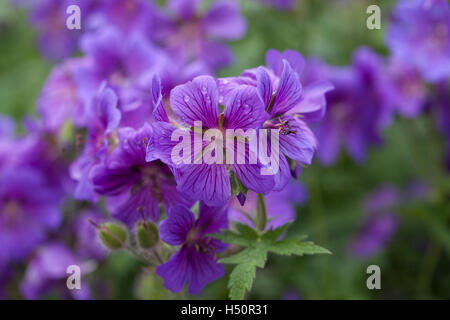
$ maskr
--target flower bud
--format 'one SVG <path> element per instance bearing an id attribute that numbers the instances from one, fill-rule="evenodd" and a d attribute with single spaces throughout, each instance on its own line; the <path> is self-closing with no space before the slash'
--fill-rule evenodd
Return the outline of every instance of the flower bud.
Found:
<path id="1" fill-rule="evenodd" d="M 125 230 L 119 225 L 108 222 L 98 227 L 98 233 L 101 240 L 104 245 L 108 248 L 112 250 L 116 250 L 122 248 L 126 241 L 127 235 Z"/>
<path id="2" fill-rule="evenodd" d="M 153 247 L 157 242 L 159 238 L 158 236 L 158 232 L 157 228 L 153 223 L 146 221 L 139 221 L 137 225 L 137 239 L 140 246 L 140 247 L 145 249 Z"/>

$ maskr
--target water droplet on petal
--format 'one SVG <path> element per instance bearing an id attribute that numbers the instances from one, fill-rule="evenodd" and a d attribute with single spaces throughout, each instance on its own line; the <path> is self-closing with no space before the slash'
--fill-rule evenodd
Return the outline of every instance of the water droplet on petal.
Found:
<path id="1" fill-rule="evenodd" d="M 186 103 L 189 102 L 190 98 L 189 96 L 185 95 L 184 98 L 184 100 Z"/>
<path id="2" fill-rule="evenodd" d="M 205 94 L 207 93 L 207 89 L 206 86 L 202 86 L 201 91 L 204 95 Z"/>

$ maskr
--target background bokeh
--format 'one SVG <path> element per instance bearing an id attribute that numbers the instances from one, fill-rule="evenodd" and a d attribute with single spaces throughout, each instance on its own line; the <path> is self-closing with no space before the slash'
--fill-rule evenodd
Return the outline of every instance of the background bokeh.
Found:
<path id="1" fill-rule="evenodd" d="M 332 255 L 316 256 L 304 258 L 271 256 L 264 270 L 259 270 L 253 288 L 248 297 L 255 299 L 385 299 L 450 298 L 450 178 L 442 164 L 443 140 L 436 131 L 433 117 L 425 113 L 417 118 L 407 119 L 397 116 L 392 125 L 383 132 L 383 144 L 370 148 L 365 164 L 355 164 L 345 153 L 341 153 L 338 161 L 332 167 L 324 167 L 315 161 L 300 177 L 308 190 L 308 201 L 297 209 L 298 218 L 289 232 L 293 234 L 308 234 L 312 240 L 331 251 Z M 368 45 L 381 55 L 387 55 L 384 37 L 391 9 L 395 0 L 376 0 L 299 0 L 292 11 L 279 11 L 268 8 L 255 1 L 241 0 L 242 12 L 248 22 L 247 36 L 230 44 L 237 59 L 233 65 L 219 72 L 220 77 L 240 74 L 242 70 L 264 64 L 264 54 L 269 47 L 281 50 L 290 48 L 301 52 L 305 57 L 316 56 L 333 65 L 349 65 L 354 50 L 361 45 Z M 43 59 L 35 44 L 35 35 L 27 20 L 27 12 L 13 7 L 3 0 L 0 4 L 0 113 L 12 116 L 20 127 L 22 117 L 35 114 L 35 101 L 54 62 Z M 162 298 L 181 298 L 162 289 L 162 281 L 151 272 L 142 269 L 140 263 L 126 252 L 113 253 L 90 277 L 98 296 L 116 299 L 125 298 L 157 299 Z M 424 197 L 414 197 L 391 209 L 397 216 L 398 226 L 389 241 L 375 254 L 363 257 L 355 255 L 350 246 L 360 233 L 366 221 L 364 202 L 375 191 L 387 186 L 406 191 L 410 186 L 419 183 L 426 192 Z M 226 277 L 207 286 L 200 296 L 192 298 L 218 299 L 227 298 Z M 366 9 L 369 4 L 378 4 L 382 9 L 382 30 L 367 30 L 366 25 Z M 366 286 L 366 268 L 373 264 L 380 266 L 382 275 L 382 290 L 368 290 Z M 19 293 L 10 291 L 12 297 L 19 297 Z M 49 298 L 59 298 L 51 292 Z"/>

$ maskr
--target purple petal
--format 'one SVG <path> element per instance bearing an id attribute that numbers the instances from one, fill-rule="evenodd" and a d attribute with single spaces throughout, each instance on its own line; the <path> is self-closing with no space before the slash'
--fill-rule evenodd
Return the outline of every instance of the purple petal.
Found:
<path id="1" fill-rule="evenodd" d="M 264 104 L 264 108 L 267 108 L 269 105 L 273 95 L 273 89 L 271 79 L 264 67 L 259 67 L 257 70 L 256 74 L 257 80 L 257 86 L 258 94 L 260 98 L 263 102 Z"/>
<path id="2" fill-rule="evenodd" d="M 121 194 L 128 190 L 140 180 L 141 175 L 138 171 L 128 167 L 121 168 L 115 169 L 109 169 L 103 165 L 98 165 L 93 167 L 90 173 L 90 177 L 94 185 L 94 191 L 100 194 L 105 195 L 113 196 Z"/>
<path id="3" fill-rule="evenodd" d="M 317 141 L 313 133 L 307 125 L 303 121 L 286 116 L 281 118 L 283 121 L 287 120 L 291 128 L 290 129 L 291 133 L 287 134 L 280 134 L 280 148 L 281 152 L 289 158 L 296 161 L 300 162 L 302 164 L 309 165 L 311 164 L 314 153 L 317 148 Z"/>
<path id="4" fill-rule="evenodd" d="M 266 54 L 266 63 L 269 68 L 273 70 L 276 76 L 281 76 L 284 67 L 283 64 L 283 60 L 287 61 L 295 72 L 300 76 L 302 75 L 305 64 L 305 60 L 301 54 L 293 50 L 286 50 L 282 53 L 274 49 L 269 49 Z"/>
<path id="5" fill-rule="evenodd" d="M 199 8 L 200 0 L 168 0 L 167 5 L 168 9 L 172 12 L 179 18 L 183 19 L 184 20 L 188 20 L 194 17 L 196 14 Z"/>
<path id="6" fill-rule="evenodd" d="M 189 199 L 196 200 L 203 200 L 208 206 L 218 206 L 226 204 L 230 196 L 230 184 L 227 172 L 226 165 L 212 164 L 193 164 L 183 168 L 181 176 L 177 179 L 178 185 L 178 190 Z"/>
<path id="7" fill-rule="evenodd" d="M 155 272 L 160 277 L 164 280 L 164 286 L 169 290 L 173 292 L 177 292 L 181 291 L 187 279 L 188 275 L 188 248 L 185 246 L 183 246 L 180 251 L 171 256 L 171 258 L 165 263 L 156 267 Z"/>
<path id="8" fill-rule="evenodd" d="M 244 186 L 251 190 L 255 191 L 257 193 L 261 193 L 265 194 L 272 190 L 275 184 L 273 175 L 262 175 L 261 170 L 262 166 L 259 164 L 235 164 L 231 166 L 235 173 Z M 245 162 L 248 163 L 248 161 Z"/>
<path id="9" fill-rule="evenodd" d="M 222 265 L 217 263 L 216 260 L 212 254 L 200 252 L 195 249 L 196 248 L 191 248 L 190 250 L 188 270 L 188 294 L 198 294 L 201 292 L 205 285 L 216 280 L 224 275 L 224 269 Z"/>
<path id="10" fill-rule="evenodd" d="M 190 210 L 185 207 L 179 205 L 171 208 L 167 213 L 167 218 L 161 222 L 159 229 L 159 235 L 162 241 L 163 241 L 170 245 L 175 246 L 180 245 L 185 242 L 189 232 L 193 227 L 194 223 L 194 215 Z"/>
<path id="11" fill-rule="evenodd" d="M 210 9 L 202 21 L 202 26 L 206 33 L 212 37 L 228 39 L 238 39 L 244 35 L 246 31 L 246 21 L 239 11 L 239 6 L 237 3 L 229 1 L 218 1 L 212 4 Z"/>
<path id="12" fill-rule="evenodd" d="M 285 113 L 291 109 L 300 101 L 302 94 L 302 87 L 299 78 L 298 74 L 294 71 L 286 60 L 283 60 L 283 70 L 279 84 L 278 88 L 276 90 L 272 107 L 269 111 L 272 116 L 280 115 Z"/>
<path id="13" fill-rule="evenodd" d="M 161 80 L 158 76 L 154 76 L 152 80 L 152 87 L 151 94 L 152 92 L 153 111 L 153 115 L 156 121 L 170 122 L 169 121 L 169 120 L 166 112 L 163 105 L 162 100 L 162 93 Z"/>
<path id="14" fill-rule="evenodd" d="M 210 207 L 206 205 L 202 202 L 200 202 L 199 209 L 199 217 L 196 223 L 196 228 L 201 229 L 201 234 L 205 234 L 217 232 L 223 229 L 227 229 L 228 225 L 228 211 L 226 206 L 214 207 Z"/>
<path id="15" fill-rule="evenodd" d="M 309 121 L 313 122 L 321 120 L 325 114 L 326 108 L 326 101 L 325 94 L 330 91 L 335 87 L 328 81 L 323 81 L 317 81 L 309 85 L 304 88 L 302 97 L 298 104 L 287 113 L 292 114 L 300 114 L 305 121 Z"/>
<path id="16" fill-rule="evenodd" d="M 170 98 L 172 111 L 180 117 L 181 121 L 193 127 L 195 121 L 202 121 L 202 125 L 211 128 L 216 127 L 218 122 L 218 92 L 215 80 L 210 76 L 201 76 L 183 85 L 179 85 L 172 90 Z"/>
<path id="17" fill-rule="evenodd" d="M 267 115 L 264 109 L 264 105 L 258 96 L 256 88 L 251 86 L 242 85 L 233 90 L 226 98 L 225 105 L 226 106 L 224 114 L 224 127 L 229 128 L 240 129 L 257 128 L 261 127 L 262 123 L 267 119 Z"/>
<path id="18" fill-rule="evenodd" d="M 109 198 L 107 200 L 107 206 L 112 212 L 113 217 L 121 221 L 131 228 L 133 228 L 137 221 L 144 219 L 156 222 L 159 220 L 159 204 L 150 186 L 146 186 L 144 187 L 139 187 L 136 189 L 122 194 L 117 197 Z"/>

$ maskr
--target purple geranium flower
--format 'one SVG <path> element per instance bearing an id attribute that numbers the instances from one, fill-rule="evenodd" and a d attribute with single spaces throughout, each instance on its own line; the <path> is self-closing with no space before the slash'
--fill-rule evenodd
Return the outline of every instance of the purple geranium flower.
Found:
<path id="1" fill-rule="evenodd" d="M 289 181 L 291 174 L 295 175 L 298 171 L 299 165 L 310 165 L 318 143 L 313 133 L 307 125 L 307 121 L 320 121 L 325 113 L 326 105 L 325 94 L 333 89 L 333 85 L 325 80 L 319 80 L 311 83 L 303 88 L 300 79 L 302 75 L 305 63 L 302 55 L 295 51 L 289 50 L 282 52 L 271 49 L 266 54 L 266 61 L 267 67 L 261 67 L 244 71 L 240 77 L 223 79 L 221 83 L 226 82 L 223 88 L 224 93 L 239 85 L 244 84 L 256 86 L 259 97 L 263 102 L 265 109 L 269 115 L 268 119 L 262 126 L 266 129 L 274 129 L 279 131 L 280 155 L 279 171 L 276 176 L 275 192 L 283 189 Z M 288 159 L 292 161 L 288 164 Z"/>
<path id="2" fill-rule="evenodd" d="M 447 0 L 402 0 L 397 3 L 392 15 L 392 20 L 387 33 L 386 42 L 394 57 L 402 61 L 407 61 L 419 70 L 424 78 L 428 81 L 434 83 L 446 79 L 450 76 L 450 6 Z"/>
<path id="3" fill-rule="evenodd" d="M 224 274 L 224 267 L 217 262 L 216 253 L 221 253 L 227 246 L 220 241 L 207 236 L 206 235 L 210 233 L 214 233 L 227 228 L 227 212 L 226 207 L 207 207 L 204 203 L 200 202 L 198 219 L 196 221 L 194 215 L 188 208 L 181 206 L 174 207 L 169 210 L 167 219 L 163 220 L 160 225 L 159 232 L 161 240 L 172 246 L 181 246 L 180 250 L 171 257 L 170 260 L 156 268 L 156 274 L 163 278 L 165 287 L 174 292 L 179 292 L 187 281 L 188 284 L 188 292 L 191 294 L 199 294 L 205 285 L 223 276 Z"/>
<path id="4" fill-rule="evenodd" d="M 318 158 L 322 164 L 331 165 L 336 161 L 341 143 L 345 146 L 352 159 L 357 162 L 364 162 L 369 144 L 381 144 L 380 131 L 391 123 L 394 109 L 395 97 L 395 87 L 387 72 L 383 59 L 368 48 L 363 47 L 355 51 L 352 65 L 347 67 L 333 67 L 327 66 L 317 60 L 308 64 L 309 68 L 306 73 L 306 82 L 321 79 L 329 79 L 336 88 L 327 95 L 327 113 L 322 122 L 314 128 L 320 145 L 318 151 Z"/>
<path id="5" fill-rule="evenodd" d="M 97 193 L 107 196 L 108 206 L 111 210 L 113 216 L 131 227 L 142 218 L 151 220 L 155 222 L 159 220 L 160 206 L 161 203 L 166 211 L 175 205 L 188 205 L 192 204 L 179 194 L 176 189 L 176 184 L 171 169 L 160 161 L 146 162 L 146 155 L 147 144 L 152 138 L 153 134 L 150 125 L 144 125 L 139 131 L 132 128 L 120 128 L 118 132 L 119 138 L 119 145 L 108 156 L 104 162 L 94 167 L 90 173 L 90 178 Z"/>
<path id="6" fill-rule="evenodd" d="M 207 76 L 201 76 L 186 84 L 177 86 L 171 91 L 170 102 L 170 120 L 160 98 L 158 81 L 154 82 L 154 88 L 155 118 L 161 121 L 154 123 L 155 135 L 150 148 L 147 153 L 147 159 L 152 160 L 158 158 L 170 165 L 175 165 L 171 157 L 172 151 L 178 142 L 172 141 L 172 132 L 178 128 L 187 131 L 192 143 L 195 134 L 192 130 L 196 121 L 201 121 L 203 129 L 217 129 L 225 137 L 226 129 L 259 129 L 266 118 L 263 105 L 254 87 L 246 85 L 238 86 L 223 96 L 219 96 L 220 90 L 214 78 Z M 273 175 L 262 175 L 260 171 L 264 166 L 258 161 L 254 164 L 250 164 L 249 158 L 254 155 L 246 141 L 245 164 L 239 164 L 235 159 L 234 164 L 225 164 L 226 153 L 231 150 L 236 159 L 238 151 L 236 142 L 231 145 L 222 141 L 214 140 L 208 143 L 204 143 L 200 151 L 192 147 L 190 164 L 176 164 L 175 173 L 179 191 L 193 201 L 200 200 L 211 206 L 217 206 L 227 204 L 231 193 L 229 174 L 233 172 L 245 187 L 258 193 L 267 193 L 273 189 L 275 181 Z M 196 159 L 201 159 L 203 154 L 213 145 L 222 142 L 222 149 L 216 148 L 217 152 L 221 152 L 223 161 L 217 161 L 210 164 L 203 161 L 196 163 Z M 223 113 L 219 114 L 219 104 L 224 107 Z M 216 160 L 221 156 L 215 154 Z"/>
<path id="7" fill-rule="evenodd" d="M 163 42 L 166 47 L 179 59 L 186 61 L 199 60 L 203 61 L 214 70 L 230 64 L 232 60 L 232 54 L 229 48 L 220 42 L 223 40 L 233 40 L 241 38 L 244 34 L 246 30 L 246 23 L 244 18 L 240 14 L 238 5 L 235 1 L 229 0 L 216 1 L 212 3 L 207 12 L 201 13 L 199 8 L 202 0 L 169 0 L 167 4 L 167 15 L 160 14 L 153 31 L 153 36 L 156 41 Z"/>
<path id="8" fill-rule="evenodd" d="M 266 230 L 275 229 L 295 220 L 296 214 L 295 205 L 299 205 L 305 202 L 307 197 L 307 192 L 305 187 L 297 181 L 293 181 L 286 186 L 281 192 L 272 192 L 264 197 L 265 201 L 267 216 L 267 221 Z M 253 223 L 249 218 L 256 218 L 257 202 L 257 195 L 253 192 L 249 191 L 246 198 L 245 204 L 242 206 L 238 199 L 234 198 L 230 203 L 229 216 L 229 220 L 247 224 L 253 227 Z"/>
<path id="9" fill-rule="evenodd" d="M 395 188 L 389 186 L 381 188 L 372 194 L 366 201 L 365 205 L 366 219 L 361 229 L 356 237 L 352 241 L 350 245 L 350 249 L 353 255 L 362 258 L 368 258 L 376 254 L 382 250 L 390 240 L 396 231 L 398 223 L 398 216 L 392 211 L 393 207 L 400 203 L 400 196 Z"/>

